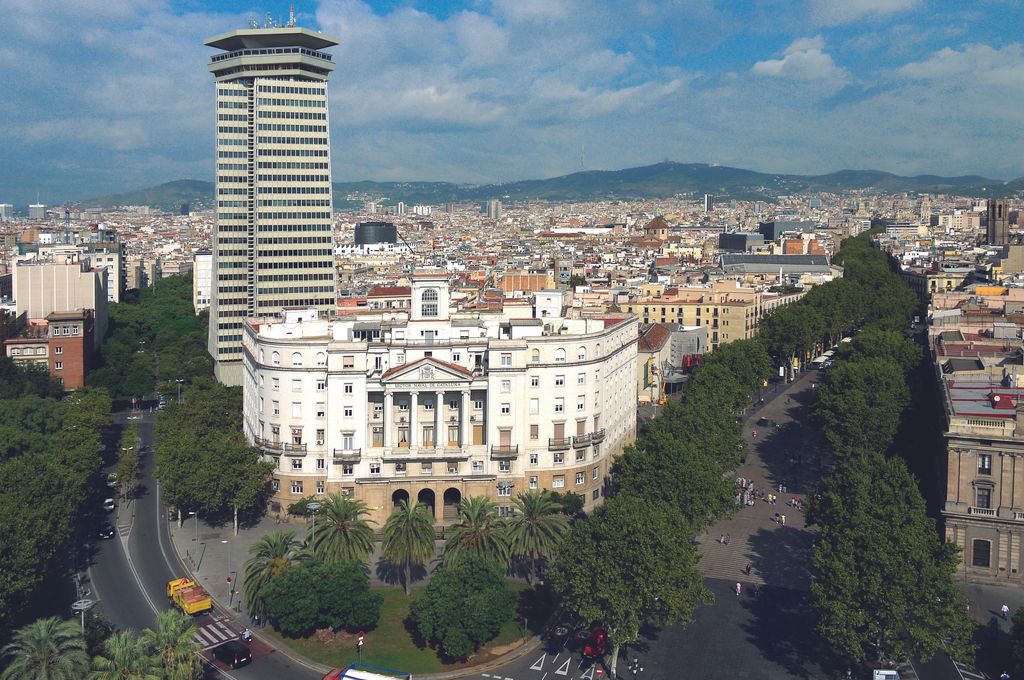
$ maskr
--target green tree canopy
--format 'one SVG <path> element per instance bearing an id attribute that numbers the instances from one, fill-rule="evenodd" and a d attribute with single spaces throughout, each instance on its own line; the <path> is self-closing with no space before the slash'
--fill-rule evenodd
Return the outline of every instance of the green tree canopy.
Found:
<path id="1" fill-rule="evenodd" d="M 648 624 L 659 626 L 690 623 L 696 605 L 710 600 L 711 594 L 703 585 L 697 566 L 699 557 L 691 542 L 693 531 L 674 507 L 633 495 L 622 495 L 609 500 L 585 520 L 576 523 L 563 545 L 549 572 L 552 585 L 563 595 L 563 605 L 589 623 L 606 622 L 612 643 L 610 676 L 615 678 L 617 657 L 620 646 L 637 640 L 641 626 Z"/>
<path id="2" fill-rule="evenodd" d="M 309 528 L 309 537 L 314 555 L 322 562 L 365 561 L 373 551 L 376 535 L 365 518 L 370 512 L 365 502 L 343 497 L 338 493 L 330 493 L 325 496 L 316 517 L 315 538 L 312 534 L 313 524 Z"/>
<path id="3" fill-rule="evenodd" d="M 412 602 L 410 615 L 422 637 L 446 657 L 459 660 L 465 659 L 498 633 L 501 627 L 513 614 L 516 600 L 515 592 L 506 580 L 502 569 L 492 560 L 474 554 L 466 556 L 453 564 L 444 566 L 433 575 L 423 595 Z"/>
<path id="4" fill-rule="evenodd" d="M 184 391 L 184 405 L 172 404 L 160 412 L 155 431 L 154 447 L 156 463 L 154 475 L 160 482 L 165 502 L 178 509 L 194 509 L 204 515 L 232 509 L 234 513 L 236 534 L 239 510 L 258 506 L 274 465 L 263 460 L 260 452 L 246 441 L 241 430 L 241 389 L 224 386 L 209 378 L 197 378 Z"/>
<path id="5" fill-rule="evenodd" d="M 481 496 L 462 499 L 458 507 L 459 520 L 448 529 L 449 536 L 445 543 L 443 559 L 446 565 L 452 565 L 471 555 L 491 561 L 503 569 L 508 566 L 510 555 L 505 522 L 499 517 L 497 507 L 491 499 Z"/>
<path id="6" fill-rule="evenodd" d="M 157 615 L 155 628 L 145 630 L 142 634 L 142 639 L 156 660 L 165 680 L 200 680 L 203 676 L 203 663 L 198 653 L 199 647 L 193 639 L 196 629 L 191 617 L 176 610 L 164 610 Z"/>
<path id="7" fill-rule="evenodd" d="M 263 591 L 271 581 L 289 569 L 296 566 L 309 559 L 310 555 L 302 546 L 294 531 L 282 531 L 267 533 L 249 549 L 250 557 L 244 568 L 244 596 L 247 610 L 251 615 L 264 616 L 265 612 L 263 597 Z"/>
<path id="8" fill-rule="evenodd" d="M 369 581 L 361 562 L 353 561 L 326 564 L 310 561 L 286 570 L 266 584 L 262 591 L 267 615 L 281 633 L 290 636 L 308 635 L 318 628 L 329 627 L 334 630 L 343 629 L 353 630 L 370 629 L 377 625 L 383 599 L 380 594 L 370 590 Z"/>
<path id="9" fill-rule="evenodd" d="M 0 675 L 1 680 L 80 680 L 85 677 L 89 667 L 89 661 L 84 640 L 77 622 L 64 620 L 55 617 L 39 619 L 16 631 L 11 642 L 0 650 L 0 657 L 6 662 L 6 667 Z"/>
<path id="10" fill-rule="evenodd" d="M 838 357 L 843 360 L 857 361 L 862 359 L 881 358 L 896 362 L 906 374 L 920 364 L 923 356 L 922 347 L 899 331 L 886 330 L 876 325 L 869 325 L 854 337 L 850 343 L 843 343 L 840 347 Z"/>
<path id="11" fill-rule="evenodd" d="M 818 630 L 831 644 L 856 662 L 869 662 L 879 667 L 901 661 L 911 656 L 927 659 L 941 649 L 956 659 L 965 660 L 969 655 L 973 626 L 966 612 L 966 600 L 953 581 L 960 559 L 958 546 L 940 540 L 934 521 L 928 517 L 916 481 L 900 458 L 886 459 L 879 453 L 864 452 L 842 461 L 833 475 L 825 479 L 820 497 L 809 505 L 808 521 L 819 526 L 820 533 L 813 560 L 818 576 L 811 585 L 814 609 L 818 617 Z"/>
<path id="12" fill-rule="evenodd" d="M 114 633 L 104 642 L 104 652 L 93 659 L 92 665 L 93 670 L 89 675 L 89 680 L 160 680 L 161 663 L 159 659 L 153 655 L 145 640 L 139 637 L 134 631 L 129 630 Z"/>
<path id="13" fill-rule="evenodd" d="M 910 396 L 901 367 L 893 361 L 882 358 L 870 358 L 857 361 L 842 361 L 832 368 L 819 391 L 818 400 L 814 408 L 814 416 L 821 425 L 828 445 L 840 456 L 863 451 L 885 451 L 895 436 L 902 414 Z"/>
<path id="14" fill-rule="evenodd" d="M 551 496 L 550 492 L 528 491 L 517 496 L 514 500 L 515 513 L 506 521 L 506 532 L 511 555 L 529 561 L 531 575 L 539 573 L 540 562 L 553 556 L 567 533 L 568 525 L 566 518 L 561 512 L 560 504 Z"/>
<path id="15" fill-rule="evenodd" d="M 436 550 L 435 546 L 436 536 L 433 516 L 428 507 L 420 503 L 403 499 L 398 507 L 389 517 L 384 526 L 383 533 L 382 555 L 388 561 L 403 568 L 404 574 L 404 586 L 406 597 L 410 595 L 413 565 L 424 565 L 435 557 Z"/>

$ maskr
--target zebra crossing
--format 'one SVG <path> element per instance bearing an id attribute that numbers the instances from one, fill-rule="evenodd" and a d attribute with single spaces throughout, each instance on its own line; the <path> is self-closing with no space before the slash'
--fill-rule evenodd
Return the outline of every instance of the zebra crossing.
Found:
<path id="1" fill-rule="evenodd" d="M 193 641 L 205 651 L 226 641 L 239 638 L 239 634 L 235 632 L 222 621 L 218 620 L 212 620 L 201 625 L 193 635 Z"/>

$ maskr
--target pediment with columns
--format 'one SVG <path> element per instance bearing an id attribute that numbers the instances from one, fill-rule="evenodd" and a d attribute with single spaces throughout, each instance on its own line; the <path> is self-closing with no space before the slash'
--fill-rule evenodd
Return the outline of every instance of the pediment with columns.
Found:
<path id="1" fill-rule="evenodd" d="M 472 382 L 474 376 L 470 371 L 460 366 L 428 357 L 406 364 L 388 369 L 381 377 L 381 382 L 386 385 L 394 385 L 399 383 L 405 386 L 410 384 L 421 383 L 428 385 L 445 384 L 453 386 Z"/>

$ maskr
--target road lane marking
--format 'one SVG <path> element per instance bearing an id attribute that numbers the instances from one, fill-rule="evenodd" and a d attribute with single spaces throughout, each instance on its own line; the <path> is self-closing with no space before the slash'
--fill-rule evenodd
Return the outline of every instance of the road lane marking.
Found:
<path id="1" fill-rule="evenodd" d="M 572 658 L 568 658 L 556 671 L 555 669 L 555 674 L 564 676 L 568 675 L 569 668 Z"/>
<path id="2" fill-rule="evenodd" d="M 536 670 L 540 671 L 543 670 L 543 665 L 546 658 L 546 653 L 536 661 L 530 668 L 532 670 Z"/>

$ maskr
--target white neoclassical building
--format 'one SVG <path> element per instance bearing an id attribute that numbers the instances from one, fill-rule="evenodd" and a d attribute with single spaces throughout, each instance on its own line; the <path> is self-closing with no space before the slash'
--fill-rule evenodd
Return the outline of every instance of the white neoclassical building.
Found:
<path id="1" fill-rule="evenodd" d="M 380 524 L 401 499 L 419 500 L 432 508 L 438 525 L 455 519 L 457 503 L 464 497 L 486 495 L 508 513 L 515 494 L 534 488 L 581 494 L 588 509 L 600 500 L 613 458 L 635 439 L 637 320 L 634 315 L 614 315 L 603 318 L 566 318 L 563 291 L 537 292 L 532 306 L 513 305 L 500 312 L 458 312 L 450 308 L 448 277 L 442 272 L 422 271 L 412 276 L 412 304 L 409 310 L 372 311 L 334 319 L 323 319 L 315 309 L 285 309 L 279 318 L 248 321 L 244 328 L 244 422 L 247 436 L 275 462 L 275 498 L 284 505 L 305 496 L 334 491 L 365 501 Z"/>

